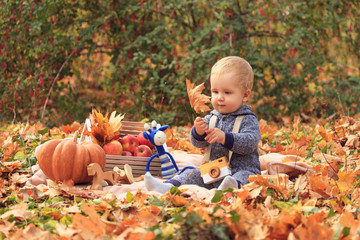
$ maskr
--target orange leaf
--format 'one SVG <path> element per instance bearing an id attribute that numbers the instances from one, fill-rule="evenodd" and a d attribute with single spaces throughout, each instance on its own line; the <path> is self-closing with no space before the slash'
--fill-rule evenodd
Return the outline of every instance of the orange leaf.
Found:
<path id="1" fill-rule="evenodd" d="M 277 218 L 273 220 L 272 227 L 271 225 L 272 231 L 269 237 L 271 239 L 287 239 L 288 236 L 291 230 L 293 229 L 301 223 L 301 214 L 299 211 L 293 210 L 295 211 L 289 212 L 284 211 L 279 214 Z"/>
<path id="2" fill-rule="evenodd" d="M 315 192 L 326 198 L 330 196 L 328 192 L 329 191 L 328 186 L 329 188 L 329 183 L 328 176 L 324 176 L 317 174 L 310 174 L 312 175 L 308 175 L 309 185 L 310 183 L 310 189 Z"/>
<path id="3" fill-rule="evenodd" d="M 272 126 L 268 125 L 267 121 L 263 119 L 262 118 L 259 122 L 260 130 L 261 134 L 267 134 L 265 133 L 272 134 L 276 133 L 277 129 L 277 127 L 276 126 Z"/>
<path id="4" fill-rule="evenodd" d="M 154 216 L 155 215 L 147 210 L 142 210 L 136 214 L 136 220 L 140 221 L 141 222 L 151 222 L 155 220 Z"/>
<path id="5" fill-rule="evenodd" d="M 346 193 L 352 189 L 354 185 L 354 184 L 357 179 L 356 175 L 347 173 L 345 172 L 338 172 L 338 176 L 337 185 L 340 191 L 344 193 Z"/>
<path id="6" fill-rule="evenodd" d="M 270 187 L 274 189 L 279 192 L 286 191 L 286 185 L 285 185 L 283 180 L 285 175 L 284 176 L 276 175 L 262 175 L 256 174 L 258 175 L 250 175 L 248 179 L 249 182 L 254 182 L 261 186 Z M 274 180 L 275 178 L 275 182 Z"/>
<path id="7" fill-rule="evenodd" d="M 329 133 L 325 130 L 323 126 L 318 127 L 317 129 L 319 133 L 322 137 L 324 140 L 328 142 L 329 141 L 333 138 L 333 133 Z"/>
<path id="8" fill-rule="evenodd" d="M 61 210 L 47 213 L 48 215 L 52 217 L 52 218 L 56 220 L 60 220 L 63 216 L 60 211 Z"/>
<path id="9" fill-rule="evenodd" d="M 136 240 L 140 239 L 145 240 L 151 240 L 155 239 L 155 237 L 154 233 L 153 233 L 149 231 L 144 233 L 142 232 L 137 232 L 131 233 L 131 235 L 126 239 L 131 240 Z"/>
<path id="10" fill-rule="evenodd" d="M 151 213 L 154 213 L 152 214 L 156 215 L 160 214 L 161 211 L 159 207 L 152 205 L 150 205 L 150 209 Z"/>
<path id="11" fill-rule="evenodd" d="M 306 137 L 303 135 L 301 135 L 298 139 L 296 136 L 290 135 L 290 137 L 293 141 L 293 145 L 294 143 L 298 148 L 306 146 L 304 147 L 306 147 L 310 145 L 312 140 L 312 137 L 310 136 Z"/>
<path id="12" fill-rule="evenodd" d="M 20 164 L 17 160 L 16 162 L 2 162 L 0 166 L 0 173 L 3 172 L 12 172 L 20 166 Z"/>
<path id="13" fill-rule="evenodd" d="M 294 234 L 297 238 L 298 239 L 331 239 L 333 235 L 333 230 L 329 228 L 326 224 L 323 224 L 325 217 L 326 219 L 326 214 L 323 212 L 319 212 L 311 215 L 306 219 L 305 219 L 304 223 L 300 225 L 294 230 Z"/>
<path id="14" fill-rule="evenodd" d="M 100 226 L 93 222 L 90 218 L 86 217 L 79 213 L 76 213 L 72 218 L 72 220 L 73 228 L 78 229 L 85 232 L 89 232 L 96 235 L 105 235 L 105 229 L 100 227 Z"/>
<path id="15" fill-rule="evenodd" d="M 12 157 L 13 154 L 15 154 L 16 147 L 16 143 L 10 142 L 10 143 L 3 146 L 3 153 L 4 157 L 3 161 L 7 161 L 8 159 Z M 11 142 L 11 137 L 10 140 Z"/>
<path id="16" fill-rule="evenodd" d="M 73 132 L 70 126 L 68 125 L 63 125 L 61 128 L 61 129 L 64 133 L 68 134 Z"/>
<path id="17" fill-rule="evenodd" d="M 241 190 L 243 191 L 236 192 L 237 198 L 241 200 L 241 202 L 244 202 L 247 198 L 249 194 L 249 191 L 245 190 Z"/>
<path id="18" fill-rule="evenodd" d="M 76 122 L 74 122 L 70 125 L 63 125 L 61 128 L 62 131 L 67 134 L 72 133 L 73 133 L 79 129 L 80 127 L 80 123 L 79 123 L 75 121 Z"/>
<path id="19" fill-rule="evenodd" d="M 210 99 L 210 97 L 200 93 L 205 89 L 204 84 L 205 83 L 203 83 L 193 88 L 194 84 L 189 81 L 191 80 L 186 79 L 186 81 L 187 91 L 190 102 L 191 107 L 195 110 L 196 113 L 209 111 L 211 110 L 206 104 L 211 102 Z"/>
<path id="20" fill-rule="evenodd" d="M 357 230 L 359 227 L 360 221 L 357 219 L 355 219 L 353 213 L 349 212 L 344 212 L 340 218 L 340 222 L 342 227 L 346 227 L 350 228 L 350 232 L 352 236 L 354 236 L 358 235 Z"/>
<path id="21" fill-rule="evenodd" d="M 172 202 L 175 206 L 180 207 L 185 205 L 188 204 L 188 200 L 182 196 L 174 195 L 176 196 L 173 196 L 171 200 L 172 200 Z"/>
<path id="22" fill-rule="evenodd" d="M 100 217 L 94 207 L 87 204 L 84 204 L 82 207 L 82 211 L 83 211 L 88 215 L 91 220 L 92 221 L 99 227 L 103 229 L 105 229 L 106 224 L 103 222 L 102 221 Z"/>

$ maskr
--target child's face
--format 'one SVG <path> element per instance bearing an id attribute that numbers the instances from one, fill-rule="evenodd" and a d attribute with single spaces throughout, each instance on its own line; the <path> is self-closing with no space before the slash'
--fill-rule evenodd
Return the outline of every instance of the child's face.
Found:
<path id="1" fill-rule="evenodd" d="M 250 95 L 250 90 L 245 90 L 245 87 L 241 86 L 238 79 L 235 78 L 232 72 L 222 74 L 218 77 L 211 79 L 211 101 L 213 106 L 215 110 L 222 114 L 226 114 L 234 112 L 241 107 L 243 103 L 247 101 Z"/>

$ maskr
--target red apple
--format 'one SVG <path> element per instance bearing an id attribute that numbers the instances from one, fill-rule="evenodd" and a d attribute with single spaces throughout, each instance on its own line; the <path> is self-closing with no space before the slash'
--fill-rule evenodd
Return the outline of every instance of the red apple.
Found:
<path id="1" fill-rule="evenodd" d="M 152 155 L 152 151 L 150 147 L 146 145 L 141 145 L 139 146 L 135 149 L 134 156 L 143 157 L 151 157 Z"/>
<path id="2" fill-rule="evenodd" d="M 140 145 L 138 139 L 133 135 L 127 134 L 129 135 L 124 136 L 120 141 L 123 147 L 124 152 L 125 151 L 128 151 L 132 153 L 134 153 L 135 149 Z"/>
<path id="3" fill-rule="evenodd" d="M 152 149 L 155 147 L 152 143 L 143 136 L 143 132 L 142 132 L 138 134 L 137 138 L 139 142 L 140 145 L 146 145 L 150 147 Z"/>
<path id="4" fill-rule="evenodd" d="M 103 149 L 106 154 L 113 155 L 121 155 L 123 151 L 123 148 L 120 142 L 115 140 L 108 143 L 103 146 Z"/>
<path id="5" fill-rule="evenodd" d="M 123 151 L 122 154 L 122 156 L 133 156 L 131 152 L 127 151 Z"/>

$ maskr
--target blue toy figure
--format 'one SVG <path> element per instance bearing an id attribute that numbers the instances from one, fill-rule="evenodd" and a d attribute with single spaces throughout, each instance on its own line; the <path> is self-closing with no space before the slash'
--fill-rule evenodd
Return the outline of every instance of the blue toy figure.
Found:
<path id="1" fill-rule="evenodd" d="M 150 174 L 149 170 L 151 161 L 156 157 L 159 157 L 161 161 L 161 169 L 163 178 L 168 180 L 170 179 L 179 172 L 179 170 L 173 157 L 168 151 L 166 144 L 166 134 L 163 132 L 169 127 L 166 125 L 162 126 L 155 121 L 151 122 L 152 128 L 147 124 L 144 125 L 145 130 L 143 133 L 144 138 L 148 139 L 155 147 L 158 153 L 151 156 L 147 163 L 146 170 L 146 174 Z M 182 173 L 185 169 L 194 168 L 194 167 L 188 166 L 181 170 Z"/>

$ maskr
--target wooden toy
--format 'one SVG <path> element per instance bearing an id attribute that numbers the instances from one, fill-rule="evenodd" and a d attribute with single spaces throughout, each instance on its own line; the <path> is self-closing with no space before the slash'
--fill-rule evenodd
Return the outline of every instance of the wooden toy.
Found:
<path id="1" fill-rule="evenodd" d="M 88 174 L 89 176 L 93 176 L 92 184 L 90 188 L 90 189 L 95 190 L 102 190 L 101 182 L 104 180 L 105 181 L 110 185 L 114 185 L 115 184 L 115 180 L 116 172 L 114 171 L 103 172 L 103 171 L 99 164 L 95 163 L 90 163 L 87 168 Z"/>
<path id="2" fill-rule="evenodd" d="M 231 175 L 231 170 L 228 166 L 228 161 L 226 157 L 223 157 L 216 159 L 213 161 L 200 165 L 201 177 L 202 175 L 205 184 L 208 184 L 219 180 L 224 178 L 226 176 Z"/>

